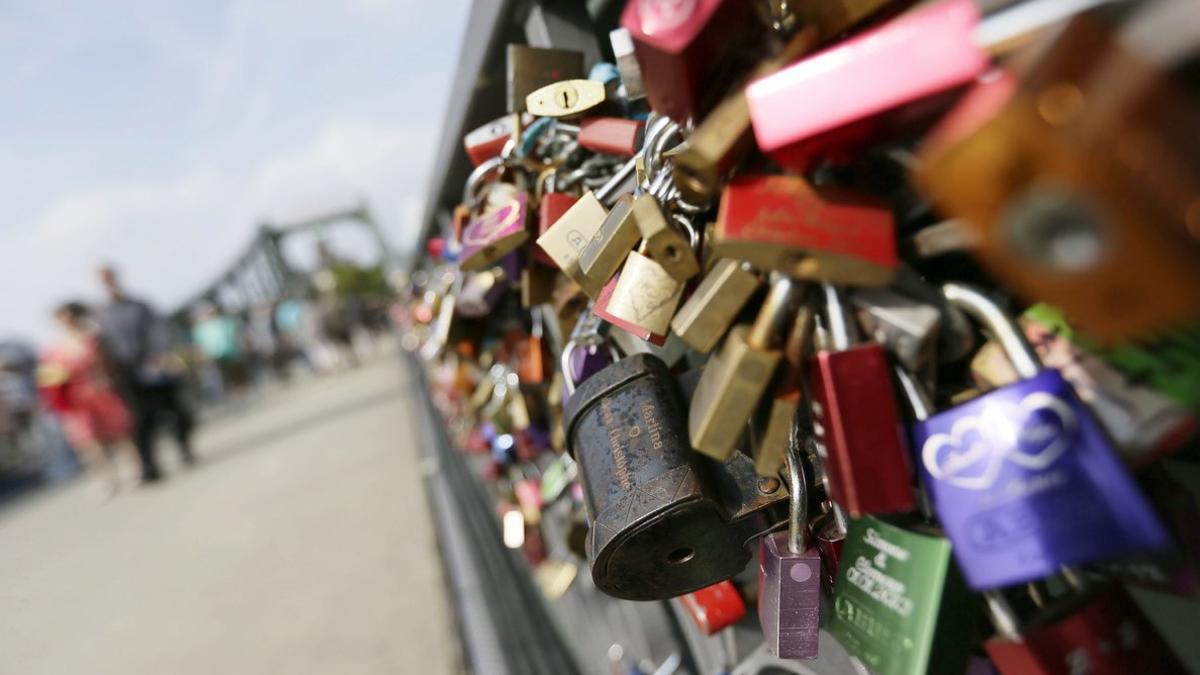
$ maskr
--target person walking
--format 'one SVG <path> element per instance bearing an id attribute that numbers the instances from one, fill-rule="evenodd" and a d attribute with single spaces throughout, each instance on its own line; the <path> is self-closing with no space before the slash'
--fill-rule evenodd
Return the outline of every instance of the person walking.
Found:
<path id="1" fill-rule="evenodd" d="M 148 304 L 132 297 L 125 291 L 114 268 L 106 266 L 99 269 L 99 278 L 109 297 L 109 301 L 98 314 L 101 336 L 112 360 L 120 392 L 133 416 L 134 440 L 142 465 L 142 480 L 148 483 L 162 479 L 155 452 L 157 429 L 167 415 L 171 418 L 175 437 L 184 463 L 193 464 L 195 459 L 191 446 L 192 414 L 182 399 L 179 379 L 168 369 L 166 325 Z"/>
<path id="2" fill-rule="evenodd" d="M 129 443 L 131 424 L 130 414 L 117 393 L 109 373 L 109 367 L 88 308 L 77 302 L 68 302 L 57 308 L 55 316 L 63 330 L 62 336 L 42 357 L 38 370 L 38 386 L 46 405 L 61 421 L 69 442 L 91 477 L 98 482 L 109 498 L 121 488 L 118 452 L 132 459 L 133 450 Z"/>

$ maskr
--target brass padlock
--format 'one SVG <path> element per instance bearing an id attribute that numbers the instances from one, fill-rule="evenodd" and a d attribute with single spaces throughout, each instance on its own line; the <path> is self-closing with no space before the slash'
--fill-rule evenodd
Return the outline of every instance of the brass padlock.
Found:
<path id="1" fill-rule="evenodd" d="M 630 251 L 607 305 L 602 309 L 606 314 L 634 325 L 652 334 L 665 335 L 678 305 L 684 285 L 673 277 L 659 264 L 637 251 Z"/>
<path id="2" fill-rule="evenodd" d="M 564 274 L 583 288 L 590 297 L 594 297 L 599 291 L 602 283 L 593 287 L 581 269 L 580 258 L 588 242 L 596 235 L 609 213 L 589 190 L 537 239 L 536 245 L 548 255 Z"/>
<path id="3" fill-rule="evenodd" d="M 540 88 L 565 79 L 584 78 L 584 56 L 581 52 L 561 49 L 539 48 L 516 44 L 509 44 L 506 51 L 507 61 L 506 77 L 508 112 L 524 112 L 527 104 L 527 97 Z"/>
<path id="4" fill-rule="evenodd" d="M 683 223 L 669 218 L 656 198 L 648 193 L 643 193 L 634 198 L 631 206 L 633 218 L 644 243 L 646 255 L 659 264 L 675 280 L 682 283 L 699 273 L 699 264 L 694 253 L 695 237 L 688 224 L 690 237 L 681 231 Z"/>
<path id="5" fill-rule="evenodd" d="M 624 194 L 613 206 L 593 237 L 585 246 L 580 257 L 580 266 L 583 274 L 588 280 L 588 284 L 581 284 L 587 293 L 595 299 L 597 284 L 601 287 L 612 278 L 641 237 L 632 210 L 633 197 Z"/>
<path id="6" fill-rule="evenodd" d="M 734 319 L 759 286 L 759 278 L 745 262 L 721 258 L 705 276 L 672 320 L 671 329 L 688 346 L 701 353 L 709 353 L 729 328 Z"/>
<path id="7" fill-rule="evenodd" d="M 606 89 L 602 82 L 583 79 L 574 79 L 556 82 L 540 88 L 528 95 L 526 99 L 526 110 L 534 115 L 557 118 L 573 118 L 594 111 L 606 102 Z"/>
<path id="8" fill-rule="evenodd" d="M 720 460 L 728 458 L 734 451 L 739 437 L 758 404 L 782 355 L 780 335 L 791 317 L 791 310 L 801 284 L 797 282 L 785 277 L 775 280 L 753 325 L 737 325 L 730 331 L 720 352 L 708 362 L 691 403 L 688 418 L 689 437 L 693 447 L 699 452 Z"/>

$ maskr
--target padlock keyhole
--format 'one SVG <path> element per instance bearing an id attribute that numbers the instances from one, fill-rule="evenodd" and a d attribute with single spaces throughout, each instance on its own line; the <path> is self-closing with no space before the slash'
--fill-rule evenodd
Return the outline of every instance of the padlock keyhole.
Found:
<path id="1" fill-rule="evenodd" d="M 694 558 L 695 552 L 693 548 L 689 547 L 680 547 L 668 553 L 666 560 L 668 564 L 677 565 L 685 563 Z"/>

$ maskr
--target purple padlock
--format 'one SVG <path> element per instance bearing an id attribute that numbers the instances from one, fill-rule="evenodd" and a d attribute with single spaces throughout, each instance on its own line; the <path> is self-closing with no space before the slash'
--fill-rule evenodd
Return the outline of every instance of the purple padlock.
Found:
<path id="1" fill-rule="evenodd" d="M 564 405 L 580 384 L 618 359 L 617 353 L 600 333 L 603 323 L 591 311 L 590 306 L 580 314 L 570 338 L 562 353 L 561 364 L 564 391 L 562 399 Z"/>
<path id="2" fill-rule="evenodd" d="M 494 263 L 523 243 L 530 236 L 526 227 L 527 197 L 523 191 L 514 191 L 512 195 L 497 207 L 472 220 L 462 231 L 462 247 L 459 257 L 460 268 L 465 271 L 482 269 Z"/>
<path id="3" fill-rule="evenodd" d="M 979 291 L 960 284 L 945 284 L 943 291 L 949 301 L 982 324 L 1006 351 L 1021 381 L 993 390 L 973 400 L 914 423 L 912 435 L 919 473 L 968 584 L 976 590 L 995 588 L 1049 576 L 1063 566 L 1084 564 L 1169 545 L 1168 533 L 1123 466 L 1104 433 L 1059 371 L 1043 368 L 1015 322 Z"/>

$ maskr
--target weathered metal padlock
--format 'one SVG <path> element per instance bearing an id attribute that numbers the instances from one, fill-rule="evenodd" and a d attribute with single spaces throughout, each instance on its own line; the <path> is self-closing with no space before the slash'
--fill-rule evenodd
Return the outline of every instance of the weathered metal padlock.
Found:
<path id="1" fill-rule="evenodd" d="M 959 284 L 946 284 L 942 289 L 949 301 L 978 322 L 1003 346 L 1018 374 L 1024 379 L 914 424 L 912 434 L 920 477 L 970 586 L 976 589 L 994 588 L 1048 576 L 1063 566 L 1089 563 L 1141 550 L 1162 548 L 1169 543 L 1165 529 L 1122 465 L 1098 425 L 1058 370 L 1044 369 L 1014 321 L 978 290 Z"/>
<path id="2" fill-rule="evenodd" d="M 1094 592 L 1065 617 L 1052 610 L 1021 630 L 1015 613 L 1001 594 L 995 591 L 984 593 L 987 608 L 998 634 L 986 641 L 984 645 L 994 664 L 1003 675 L 1124 675 L 1129 673 L 1182 674 L 1188 672 L 1137 605 L 1118 584 Z"/>
<path id="3" fill-rule="evenodd" d="M 824 284 L 825 311 L 832 349 L 820 350 L 814 355 L 809 372 L 815 434 L 819 438 L 822 464 L 829 481 L 830 496 L 852 515 L 892 513 L 914 510 L 915 504 L 911 467 L 891 384 L 891 370 L 882 347 L 876 343 L 853 344 L 853 325 L 835 287 Z"/>
<path id="4" fill-rule="evenodd" d="M 787 458 L 790 498 L 788 531 L 765 534 L 760 542 L 760 551 L 758 615 L 769 651 L 777 656 L 794 659 L 812 659 L 817 657 L 821 599 L 821 556 L 806 540 L 809 491 L 803 467 L 802 441 L 793 434 Z"/>
<path id="5" fill-rule="evenodd" d="M 676 382 L 660 359 L 641 353 L 623 359 L 582 383 L 568 402 L 564 413 L 569 449 L 578 465 L 591 527 L 587 544 L 596 587 L 613 596 L 637 600 L 665 599 L 697 590 L 740 572 L 752 558 L 746 544 L 777 521 L 788 491 L 778 482 L 763 481 L 755 473 L 750 459 L 739 453 L 725 463 L 712 462 L 691 450 L 683 422 L 685 406 Z"/>
<path id="6" fill-rule="evenodd" d="M 734 584 L 730 580 L 725 580 L 679 597 L 680 602 L 691 617 L 697 628 L 703 635 L 712 635 L 740 621 L 746 614 L 745 603 Z"/>
<path id="7" fill-rule="evenodd" d="M 967 659 L 972 631 L 973 606 L 964 583 L 953 562 L 950 543 L 931 527 L 914 524 L 904 527 L 870 516 L 851 520 L 843 549 L 829 630 L 873 672 L 885 675 L 962 674 Z"/>

